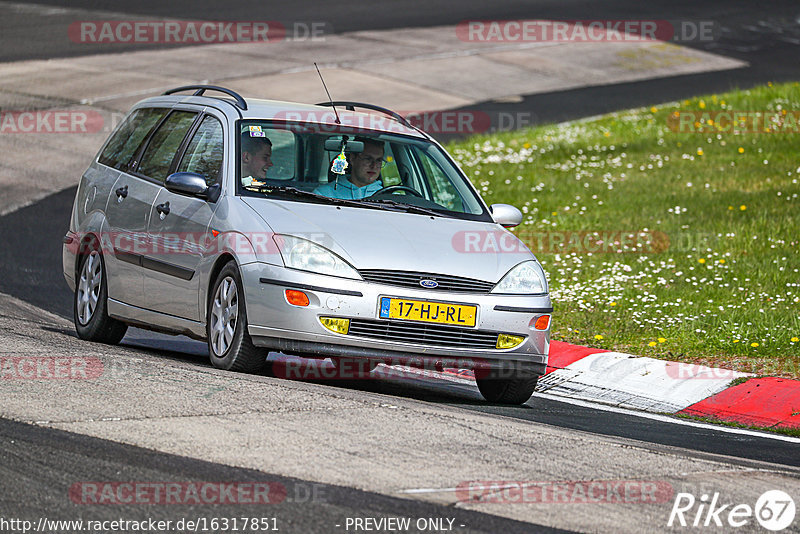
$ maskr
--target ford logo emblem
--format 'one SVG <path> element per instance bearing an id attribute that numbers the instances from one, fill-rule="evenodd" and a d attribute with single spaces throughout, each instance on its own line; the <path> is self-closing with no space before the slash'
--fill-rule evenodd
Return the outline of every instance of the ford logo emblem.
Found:
<path id="1" fill-rule="evenodd" d="M 439 286 L 438 282 L 434 280 L 428 279 L 424 279 L 419 282 L 422 287 L 427 288 L 435 288 Z"/>

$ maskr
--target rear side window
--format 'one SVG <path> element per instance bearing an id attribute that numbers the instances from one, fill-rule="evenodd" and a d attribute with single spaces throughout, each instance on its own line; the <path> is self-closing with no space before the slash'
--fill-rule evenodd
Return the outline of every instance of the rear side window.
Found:
<path id="1" fill-rule="evenodd" d="M 196 117 L 197 113 L 184 111 L 173 111 L 153 135 L 141 159 L 137 172 L 142 175 L 146 176 L 161 182 L 165 181 L 173 160 Z"/>
<path id="2" fill-rule="evenodd" d="M 113 136 L 100 155 L 99 162 L 119 170 L 126 170 L 132 158 L 136 153 L 142 142 L 150 131 L 167 112 L 167 109 L 157 108 L 138 109 L 130 114 Z"/>
<path id="3" fill-rule="evenodd" d="M 289 131 L 276 129 L 270 132 L 270 138 L 272 145 L 272 152 L 271 159 L 274 166 L 267 172 L 267 178 L 279 180 L 291 180 L 295 178 L 296 160 L 296 156 L 297 152 L 295 134 Z"/>
<path id="4" fill-rule="evenodd" d="M 191 139 L 178 169 L 179 172 L 194 172 L 203 176 L 209 186 L 218 183 L 224 155 L 224 142 L 222 125 L 217 119 L 211 116 L 206 116 Z"/>

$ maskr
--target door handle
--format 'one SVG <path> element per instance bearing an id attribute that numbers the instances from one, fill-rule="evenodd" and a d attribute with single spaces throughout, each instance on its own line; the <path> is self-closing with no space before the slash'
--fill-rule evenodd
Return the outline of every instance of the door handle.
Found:
<path id="1" fill-rule="evenodd" d="M 169 201 L 165 202 L 165 203 L 157 205 L 156 208 L 162 219 L 170 212 L 170 206 Z"/>
<path id="2" fill-rule="evenodd" d="M 126 198 L 128 194 L 128 187 L 126 184 L 124 187 L 120 187 L 115 190 L 116 195 L 119 199 Z"/>

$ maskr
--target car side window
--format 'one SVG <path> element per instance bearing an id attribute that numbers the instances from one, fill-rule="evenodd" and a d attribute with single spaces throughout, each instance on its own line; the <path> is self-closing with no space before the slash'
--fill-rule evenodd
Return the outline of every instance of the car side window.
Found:
<path id="1" fill-rule="evenodd" d="M 103 164 L 119 170 L 125 171 L 143 141 L 152 129 L 164 116 L 170 110 L 163 108 L 145 108 L 137 110 L 129 115 L 110 140 L 102 152 L 98 161 Z"/>
<path id="2" fill-rule="evenodd" d="M 396 159 L 393 154 L 391 144 L 386 142 L 386 147 L 384 155 L 384 159 L 386 163 L 381 172 L 381 178 L 383 186 L 385 187 L 397 185 L 402 185 L 402 179 L 400 175 L 399 168 Z"/>
<path id="3" fill-rule="evenodd" d="M 267 178 L 274 180 L 294 180 L 296 172 L 296 161 L 297 151 L 295 134 L 287 130 L 275 129 L 267 130 L 267 135 L 272 144 L 272 151 L 271 160 L 274 166 L 267 172 Z"/>
<path id="4" fill-rule="evenodd" d="M 448 177 L 440 167 L 439 164 L 422 151 L 417 151 L 433 197 L 432 200 L 438 204 L 448 209 L 456 211 L 463 211 L 463 207 L 460 195 Z"/>
<path id="5" fill-rule="evenodd" d="M 202 175 L 210 187 L 219 181 L 224 155 L 224 144 L 222 124 L 217 119 L 211 116 L 206 116 L 200 125 L 189 143 L 178 168 L 178 172 L 192 172 Z"/>
<path id="6" fill-rule="evenodd" d="M 197 114 L 193 112 L 181 111 L 173 111 L 153 135 L 141 159 L 137 172 L 160 182 L 164 182 L 169 172 L 172 162 Z"/>

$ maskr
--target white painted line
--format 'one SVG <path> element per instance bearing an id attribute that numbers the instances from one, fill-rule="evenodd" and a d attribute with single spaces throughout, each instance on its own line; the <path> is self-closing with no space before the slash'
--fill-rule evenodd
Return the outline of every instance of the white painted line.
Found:
<path id="1" fill-rule="evenodd" d="M 489 490 L 495 492 L 505 489 L 516 489 L 520 487 L 532 488 L 545 486 L 546 485 L 567 483 L 567 481 L 548 481 L 540 480 L 538 481 L 524 481 L 512 482 L 505 484 L 475 485 L 470 481 L 468 488 L 470 490 Z M 464 488 L 414 488 L 396 491 L 395 493 L 406 494 L 453 493 L 464 490 Z M 721 470 L 711 471 L 711 473 L 730 473 L 739 474 L 749 472 L 765 472 L 761 469 L 752 469 L 745 468 L 741 469 Z M 468 501 L 462 501 L 467 504 L 483 504 L 479 501 L 474 502 Z M 681 476 L 685 476 L 689 473 L 681 473 Z M 693 472 L 693 476 L 699 473 Z"/>
<path id="2" fill-rule="evenodd" d="M 413 494 L 437 493 L 448 492 L 455 492 L 459 490 L 459 488 L 418 488 L 414 489 L 401 490 L 396 493 Z M 483 490 L 487 489 L 492 490 L 509 489 L 514 489 L 519 487 L 519 483 L 510 483 L 508 484 L 493 484 L 488 486 L 480 485 L 474 485 L 470 484 L 469 489 L 472 490 Z M 532 481 L 522 484 L 527 486 L 539 484 L 548 484 L 551 482 L 541 481 L 540 482 Z"/>
<path id="3" fill-rule="evenodd" d="M 682 419 L 674 416 L 642 412 L 629 409 L 605 405 L 578 399 L 574 399 L 537 392 L 532 396 L 545 399 L 598 410 L 632 416 L 679 425 L 705 429 L 725 433 L 743 435 L 800 444 L 800 438 L 778 434 L 774 434 L 763 431 L 751 430 Z M 535 407 L 535 404 L 529 406 Z"/>
<path id="4" fill-rule="evenodd" d="M 396 493 L 413 494 L 436 493 L 443 492 L 455 492 L 459 488 L 421 488 L 417 489 L 413 489 L 401 490 Z"/>

